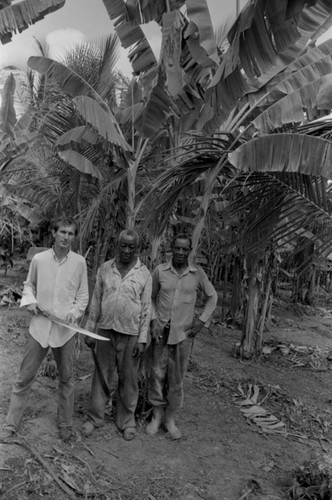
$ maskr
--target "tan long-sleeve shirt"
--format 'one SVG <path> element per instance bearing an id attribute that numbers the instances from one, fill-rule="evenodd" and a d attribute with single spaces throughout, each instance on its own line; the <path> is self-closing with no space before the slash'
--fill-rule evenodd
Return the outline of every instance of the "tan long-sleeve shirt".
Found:
<path id="1" fill-rule="evenodd" d="M 161 328 L 162 328 L 170 321 L 170 330 L 168 340 L 168 344 L 177 344 L 185 339 L 194 319 L 195 307 L 198 290 L 202 290 L 206 297 L 206 304 L 198 319 L 206 324 L 209 320 L 217 304 L 217 293 L 204 271 L 201 267 L 189 264 L 187 268 L 183 273 L 179 275 L 172 265 L 171 261 L 158 266 L 154 271 L 152 277 L 153 282 L 152 287 L 153 313 L 153 319 L 155 315 Z"/>

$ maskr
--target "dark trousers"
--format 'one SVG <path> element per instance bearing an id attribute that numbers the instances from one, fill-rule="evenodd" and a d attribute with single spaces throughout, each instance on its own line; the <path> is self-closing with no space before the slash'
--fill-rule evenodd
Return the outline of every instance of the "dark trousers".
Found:
<path id="1" fill-rule="evenodd" d="M 133 358 L 133 351 L 136 345 L 138 337 L 117 332 L 113 330 L 99 330 L 100 334 L 110 339 L 110 341 L 97 341 L 97 359 L 105 380 L 110 387 L 115 370 L 117 370 L 118 376 L 117 417 L 116 421 L 118 429 L 123 430 L 129 427 L 135 427 L 135 412 L 138 400 L 138 378 L 139 358 Z M 104 392 L 98 373 L 95 368 L 93 377 L 88 412 L 88 416 L 96 427 L 101 427 L 104 423 L 104 416 L 107 397 Z"/>
<path id="2" fill-rule="evenodd" d="M 6 419 L 7 428 L 17 430 L 21 422 L 24 411 L 28 403 L 29 396 L 32 385 L 39 368 L 48 351 L 48 347 L 44 348 L 31 336 L 30 336 L 21 364 L 17 380 L 14 384 L 12 391 L 9 409 Z M 57 348 L 53 348 L 53 353 L 57 366 L 59 377 L 59 391 L 58 422 L 59 426 L 71 426 L 74 406 L 74 385 L 73 368 L 75 337 L 72 337 L 67 343 L 62 346 Z"/>

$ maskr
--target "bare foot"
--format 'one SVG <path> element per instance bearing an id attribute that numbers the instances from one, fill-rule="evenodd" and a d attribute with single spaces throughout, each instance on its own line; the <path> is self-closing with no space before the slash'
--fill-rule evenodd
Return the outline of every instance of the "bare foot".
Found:
<path id="1" fill-rule="evenodd" d="M 181 438 L 181 432 L 175 424 L 175 421 L 173 420 L 169 420 L 165 422 L 165 425 L 170 435 L 173 440 L 177 440 Z"/>

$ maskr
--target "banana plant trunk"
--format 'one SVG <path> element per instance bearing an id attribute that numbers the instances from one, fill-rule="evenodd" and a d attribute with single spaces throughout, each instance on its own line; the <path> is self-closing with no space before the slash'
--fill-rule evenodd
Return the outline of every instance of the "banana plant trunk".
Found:
<path id="1" fill-rule="evenodd" d="M 137 211 L 138 207 L 136 205 L 136 186 L 137 172 L 144 153 L 146 148 L 148 144 L 148 139 L 139 139 L 136 148 L 134 157 L 128 161 L 127 176 L 128 191 L 127 214 L 127 229 L 134 229 L 136 220 Z"/>
<path id="2" fill-rule="evenodd" d="M 247 266 L 248 279 L 247 300 L 245 311 L 245 316 L 243 326 L 243 330 L 239 354 L 242 359 L 250 359 L 258 355 L 261 349 L 262 339 L 259 326 L 261 322 L 260 311 L 261 313 L 261 304 L 263 285 L 264 267 L 264 261 L 256 255 L 249 255 L 246 262 Z"/>

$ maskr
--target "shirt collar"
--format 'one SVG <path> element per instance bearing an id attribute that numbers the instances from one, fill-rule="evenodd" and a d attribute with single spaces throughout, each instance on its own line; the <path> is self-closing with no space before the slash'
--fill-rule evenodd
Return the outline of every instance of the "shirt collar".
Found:
<path id="1" fill-rule="evenodd" d="M 195 272 L 197 271 L 197 267 L 193 264 L 190 262 L 188 262 L 188 265 L 184 272 Z M 174 268 L 172 263 L 172 259 L 169 259 L 171 260 L 164 264 L 164 269 L 167 270 L 171 269 L 177 272 L 175 268 Z"/>
<path id="2" fill-rule="evenodd" d="M 54 259 L 59 263 L 61 263 L 67 260 L 70 252 L 70 250 L 68 250 L 67 254 L 60 260 L 58 259 L 54 250 L 54 247 L 52 247 L 52 250 L 51 248 L 53 255 Z"/>
<path id="3" fill-rule="evenodd" d="M 140 265 L 142 265 L 140 260 L 137 256 L 137 261 L 135 265 L 136 266 L 132 266 L 134 267 L 130 269 L 136 269 L 140 267 L 142 266 Z M 112 259 L 111 260 L 111 267 L 115 267 L 116 265 L 116 259 L 114 258 Z"/>

